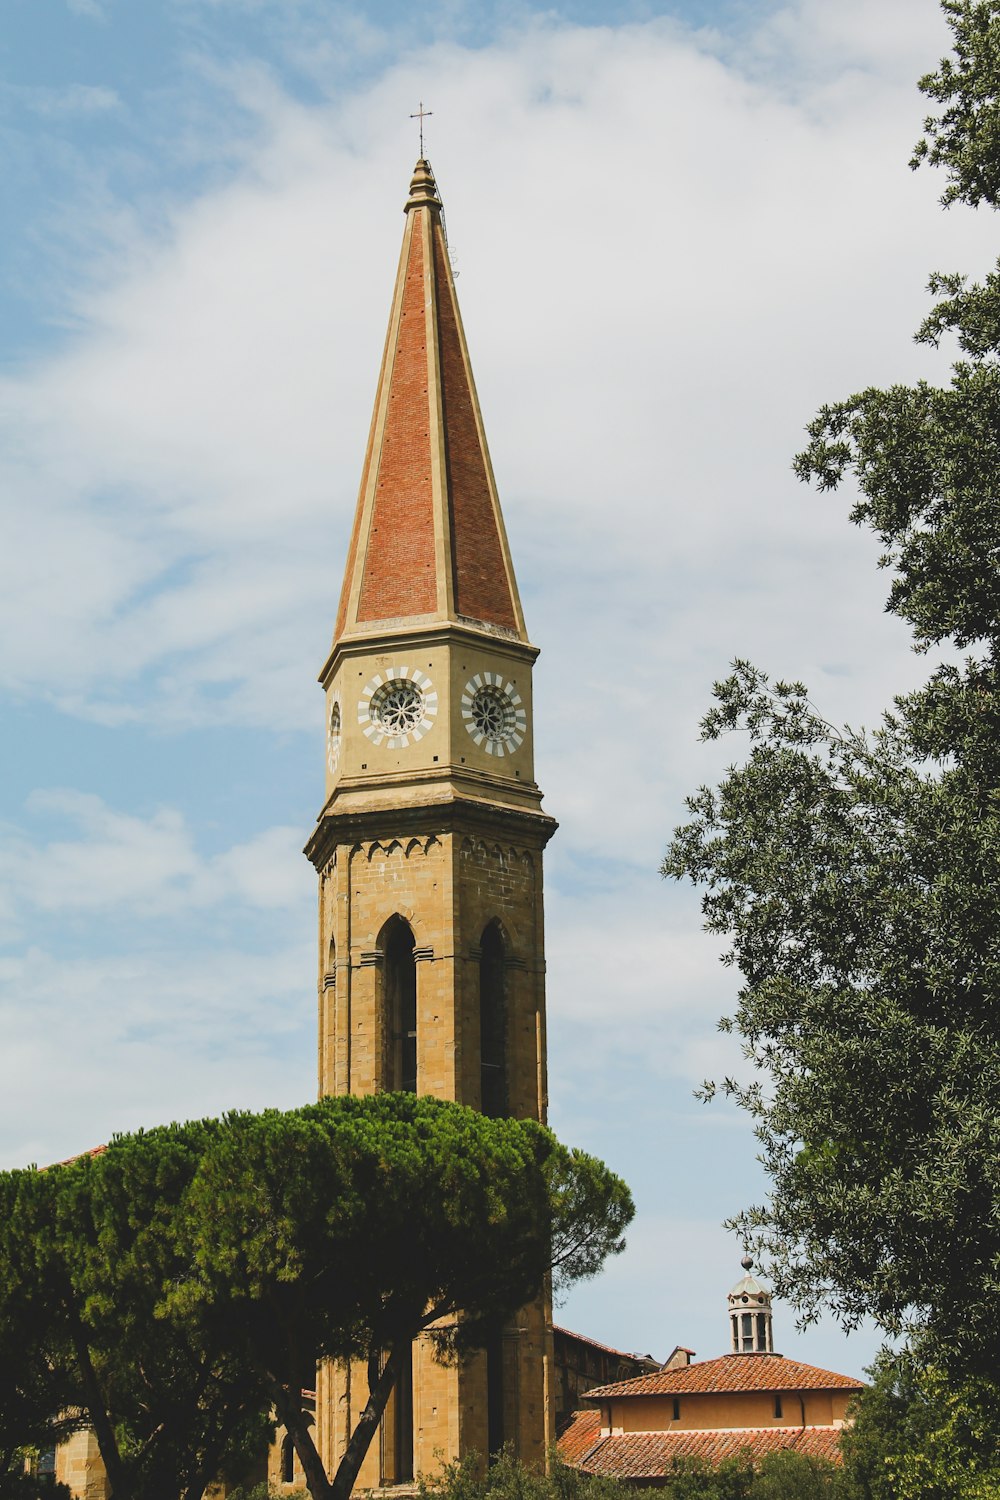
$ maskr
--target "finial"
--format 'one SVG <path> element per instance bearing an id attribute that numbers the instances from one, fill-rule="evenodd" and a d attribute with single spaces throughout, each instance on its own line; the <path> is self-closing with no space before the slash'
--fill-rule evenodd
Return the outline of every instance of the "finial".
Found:
<path id="1" fill-rule="evenodd" d="M 428 161 L 422 157 L 416 163 L 410 185 L 409 196 L 405 206 L 405 211 L 421 206 L 427 206 L 440 210 L 441 204 L 432 170 Z"/>
<path id="2" fill-rule="evenodd" d="M 754 1262 L 751 1256 L 747 1252 L 741 1260 L 741 1265 L 748 1274 L 753 1269 Z"/>
<path id="3" fill-rule="evenodd" d="M 424 110 L 422 101 L 420 101 L 418 112 L 411 113 L 410 118 L 419 118 L 420 159 L 424 158 L 424 119 L 431 116 L 433 112 Z"/>

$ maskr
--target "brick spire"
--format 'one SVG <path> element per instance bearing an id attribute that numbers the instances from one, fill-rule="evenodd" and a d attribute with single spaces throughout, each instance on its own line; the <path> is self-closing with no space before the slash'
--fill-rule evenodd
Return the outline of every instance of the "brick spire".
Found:
<path id="1" fill-rule="evenodd" d="M 344 638 L 371 635 L 410 624 L 464 623 L 522 641 L 527 639 L 454 287 L 436 184 L 427 159 L 417 160 L 405 208 L 406 223 L 389 324 L 334 637 L 334 647 Z"/>

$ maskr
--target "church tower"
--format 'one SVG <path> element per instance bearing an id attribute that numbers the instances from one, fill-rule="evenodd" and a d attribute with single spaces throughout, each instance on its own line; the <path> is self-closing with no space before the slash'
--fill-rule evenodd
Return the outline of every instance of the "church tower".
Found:
<path id="1" fill-rule="evenodd" d="M 400 262 L 331 652 L 319 677 L 326 694 L 326 800 L 306 852 L 318 871 L 320 892 L 319 1084 L 321 1094 L 406 1089 L 461 1102 L 495 1116 L 547 1117 L 541 853 L 557 824 L 544 813 L 534 776 L 531 670 L 537 651 L 527 637 L 455 293 L 439 197 L 428 161 L 419 159 L 410 186 Z M 486 1455 L 507 1442 L 524 1461 L 542 1466 L 552 1431 L 549 1311 L 540 1304 L 524 1310 L 487 1350 L 456 1369 L 434 1363 L 429 1345 L 419 1340 L 359 1476 L 359 1487 L 402 1484 L 472 1450 Z M 329 1366 L 320 1371 L 316 1411 L 321 1451 L 332 1473 L 368 1395 L 364 1371 Z"/>

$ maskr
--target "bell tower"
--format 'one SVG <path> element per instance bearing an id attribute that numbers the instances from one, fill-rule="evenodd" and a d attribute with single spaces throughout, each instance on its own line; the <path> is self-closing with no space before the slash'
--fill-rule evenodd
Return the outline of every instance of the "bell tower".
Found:
<path id="1" fill-rule="evenodd" d="M 400 1089 L 456 1100 L 491 1114 L 546 1120 L 542 853 L 557 824 L 543 810 L 534 777 L 531 672 L 537 651 L 527 637 L 455 292 L 437 189 L 429 164 L 421 157 L 412 178 L 389 324 L 332 646 L 320 678 L 326 697 L 326 799 L 306 852 L 318 871 L 320 892 L 319 1080 L 320 1094 Z M 541 1467 L 553 1437 L 549 1311 L 541 1303 L 523 1311 L 483 1353 L 457 1368 L 442 1368 L 419 1339 L 359 1477 L 359 1488 L 402 1484 L 474 1449 L 485 1456 L 507 1442 L 523 1460 Z M 321 1451 L 332 1472 L 368 1395 L 364 1371 L 330 1366 L 319 1371 L 316 1411 Z"/>

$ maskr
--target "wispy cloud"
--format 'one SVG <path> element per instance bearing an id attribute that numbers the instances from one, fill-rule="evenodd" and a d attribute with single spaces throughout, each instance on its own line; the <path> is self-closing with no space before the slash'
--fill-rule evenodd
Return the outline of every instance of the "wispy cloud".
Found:
<path id="1" fill-rule="evenodd" d="M 17 85 L 3 82 L 0 86 L 0 108 L 7 110 L 22 108 L 38 116 L 51 120 L 69 117 L 99 115 L 120 109 L 123 104 L 116 90 L 104 86 L 78 83 L 60 87 Z"/>
<path id="2" fill-rule="evenodd" d="M 108 21 L 110 14 L 110 0 L 67 0 L 67 7 L 71 13 L 87 18 L 103 22 Z"/>
<path id="3" fill-rule="evenodd" d="M 516 17 L 489 46 L 442 41 L 401 51 L 363 88 L 342 81 L 393 44 L 345 8 L 282 6 L 284 59 L 313 60 L 314 104 L 293 98 L 270 59 L 216 67 L 195 47 L 200 92 L 217 91 L 178 152 L 208 172 L 195 191 L 131 196 L 95 192 L 75 221 L 75 244 L 112 245 L 65 292 L 71 330 L 61 346 L 0 378 L 1 687 L 21 705 L 48 704 L 73 720 L 233 735 L 315 732 L 319 755 L 321 698 L 311 677 L 327 648 L 382 343 L 415 139 L 408 116 L 421 96 L 434 108 L 432 156 L 445 199 L 464 315 L 529 625 L 543 652 L 536 670 L 537 774 L 561 827 L 548 858 L 548 950 L 555 1110 L 584 1146 L 619 1153 L 678 1202 L 752 1157 L 750 1139 L 700 1154 L 680 1103 L 705 1073 L 738 1066 L 732 1043 L 713 1031 L 738 979 L 697 932 L 697 901 L 656 878 L 661 849 L 689 791 L 742 751 L 696 743 L 710 684 L 737 653 L 809 684 L 828 716 L 871 721 L 892 693 L 923 674 L 897 621 L 885 619 L 874 544 L 846 526 L 844 502 L 807 496 L 788 468 L 815 407 L 860 386 L 940 373 L 931 356 L 910 346 L 931 265 L 979 269 L 993 261 L 993 225 L 937 209 L 935 183 L 904 167 L 923 112 L 912 82 L 947 46 L 937 0 L 793 0 L 758 11 L 737 39 L 665 18 L 601 29 Z M 297 831 L 247 820 L 217 845 L 180 809 L 74 790 L 42 794 L 12 820 L 0 869 L 0 910 L 12 943 L 0 1013 L 7 1160 L 68 1153 L 115 1128 L 239 1103 L 294 1102 L 312 1088 L 313 894 Z M 5 96 L 37 120 L 125 114 L 110 84 Z M 646 1309 L 680 1243 L 656 1223 L 632 1260 L 631 1306 Z M 665 1187 L 659 1123 L 665 1099 L 680 1143 Z M 713 1210 L 705 1209 L 682 1266 L 703 1257 Z"/>
<path id="4" fill-rule="evenodd" d="M 0 850 L 0 909 L 13 927 L 33 912 L 59 912 L 65 919 L 102 913 L 119 921 L 176 919 L 187 910 L 202 910 L 227 902 L 247 911 L 302 908 L 311 895 L 312 880 L 301 854 L 301 829 L 268 827 L 245 842 L 211 856 L 200 853 L 186 819 L 175 809 L 161 808 L 144 818 L 114 810 L 96 795 L 65 789 L 34 793 L 28 807 L 36 822 L 32 832 L 7 827 Z M 44 837 L 44 829 L 58 829 L 57 837 Z"/>
<path id="5" fill-rule="evenodd" d="M 660 615 L 655 633 L 667 641 L 680 616 L 697 613 L 702 649 L 731 655 L 734 604 L 763 644 L 784 630 L 759 610 L 759 590 L 800 581 L 809 650 L 834 631 L 844 647 L 859 628 L 835 571 L 855 550 L 838 523 L 801 504 L 786 464 L 815 400 L 888 369 L 915 369 L 916 355 L 900 360 L 938 230 L 933 193 L 914 194 L 903 165 L 916 111 L 888 85 L 830 105 L 827 120 L 725 64 L 673 24 L 652 22 L 611 33 L 541 25 L 483 52 L 441 45 L 331 110 L 302 108 L 269 79 L 241 75 L 265 129 L 251 160 L 229 185 L 176 208 L 157 237 L 133 244 L 102 291 L 80 295 L 73 347 L 0 387 L 8 447 L 2 485 L 21 544 L 3 585 L 0 618 L 34 621 L 1 668 L 8 683 L 109 723 L 130 716 L 140 676 L 154 686 L 152 711 L 169 722 L 311 723 L 310 691 L 300 669 L 328 632 L 392 273 L 407 99 L 427 73 L 441 119 L 464 122 L 442 138 L 438 159 L 487 417 L 533 626 L 578 615 L 587 654 L 601 651 L 579 580 L 627 613 L 638 596 Z M 859 22 L 849 36 L 874 69 L 882 55 Z M 560 568 L 542 579 L 544 546 L 560 548 Z M 794 19 L 825 33 L 821 14 L 808 6 Z M 614 675 L 623 706 L 642 686 Z M 866 326 L 865 359 L 846 328 Z M 593 672 L 608 681 L 605 660 L 589 656 Z M 548 630 L 557 651 L 571 634 Z M 511 307 L 524 334 L 512 339 Z"/>

